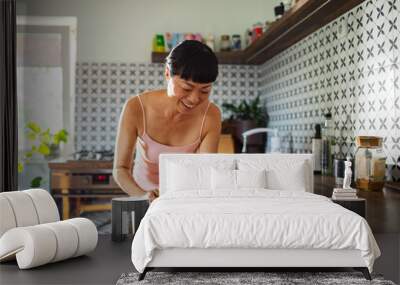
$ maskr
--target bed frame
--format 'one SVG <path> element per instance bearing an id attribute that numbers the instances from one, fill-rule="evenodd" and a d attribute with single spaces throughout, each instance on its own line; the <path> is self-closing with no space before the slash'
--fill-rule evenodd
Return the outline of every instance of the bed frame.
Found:
<path id="1" fill-rule="evenodd" d="M 235 248 L 219 249 L 214 249 L 172 248 L 170 249 L 156 250 L 152 260 L 145 269 L 139 276 L 139 280 L 143 280 L 147 272 L 157 268 L 231 268 L 237 271 L 244 271 L 256 268 L 328 268 L 349 267 L 362 272 L 367 281 L 372 279 L 359 250 L 337 250 L 315 249 L 239 249 Z"/>
<path id="2" fill-rule="evenodd" d="M 284 268 L 304 268 L 352 268 L 363 273 L 364 277 L 368 280 L 372 279 L 359 250 L 301 249 L 271 249 L 237 248 L 209 248 L 205 249 L 191 248 L 170 248 L 168 249 L 159 249 L 155 250 L 153 258 L 149 263 L 143 272 L 139 276 L 139 280 L 143 280 L 147 272 L 156 269 L 160 269 L 183 268 L 188 269 L 201 268 L 206 269 L 229 268 L 235 271 L 254 271 L 249 269 Z M 197 159 L 205 161 L 209 163 L 220 158 L 235 160 L 239 157 L 254 158 L 285 158 L 289 157 L 294 160 L 303 160 L 307 162 L 308 174 L 308 183 L 307 192 L 313 192 L 313 166 L 312 155 L 306 154 L 204 154 L 195 158 L 193 154 L 162 154 L 160 157 L 160 194 L 168 190 L 164 187 L 168 178 L 166 174 L 167 160 L 182 159 Z"/>

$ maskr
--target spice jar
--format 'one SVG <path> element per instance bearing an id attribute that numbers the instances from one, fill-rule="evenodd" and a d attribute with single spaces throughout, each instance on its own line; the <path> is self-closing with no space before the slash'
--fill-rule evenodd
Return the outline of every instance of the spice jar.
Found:
<path id="1" fill-rule="evenodd" d="M 382 137 L 366 136 L 357 136 L 356 139 L 356 143 L 357 149 L 355 155 L 355 179 L 357 188 L 361 190 L 370 191 L 379 191 L 383 188 L 385 180 L 385 170 L 386 156 L 382 148 Z"/>
<path id="2" fill-rule="evenodd" d="M 252 42 L 253 42 L 262 36 L 263 31 L 263 27 L 262 23 L 257 23 L 253 25 L 252 36 Z"/>
<path id="3" fill-rule="evenodd" d="M 220 50 L 223 51 L 229 51 L 231 46 L 230 40 L 230 36 L 228 35 L 221 35 Z"/>
<path id="4" fill-rule="evenodd" d="M 214 36 L 210 34 L 209 34 L 206 39 L 206 45 L 212 49 L 214 52 L 215 48 L 215 43 Z"/>
<path id="5" fill-rule="evenodd" d="M 165 47 L 164 36 L 161 34 L 156 34 L 153 40 L 153 51 L 156 52 L 165 52 Z"/>
<path id="6" fill-rule="evenodd" d="M 232 37 L 232 50 L 239 51 L 237 50 L 241 50 L 241 36 L 237 34 L 234 34 Z"/>

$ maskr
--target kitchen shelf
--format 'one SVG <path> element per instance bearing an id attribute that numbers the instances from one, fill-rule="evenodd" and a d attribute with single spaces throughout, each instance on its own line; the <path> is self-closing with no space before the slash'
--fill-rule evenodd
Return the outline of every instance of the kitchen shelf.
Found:
<path id="1" fill-rule="evenodd" d="M 241 64 L 245 63 L 243 62 L 244 56 L 243 58 L 244 51 L 234 51 L 228 52 L 215 52 L 216 55 L 220 64 Z M 163 52 L 152 52 L 152 63 L 165 63 L 165 59 L 168 54 L 169 53 Z"/>
<path id="2" fill-rule="evenodd" d="M 216 52 L 220 64 L 239 64 L 258 65 L 262 64 L 272 57 L 296 43 L 345 13 L 364 1 L 365 0 L 299 0 L 292 9 L 285 13 L 283 17 L 272 23 L 269 29 L 257 40 L 248 47 L 242 51 L 228 52 Z M 167 53 L 158 53 L 152 52 L 152 63 L 164 62 Z M 338 36 L 336 31 L 332 30 L 332 35 Z"/>

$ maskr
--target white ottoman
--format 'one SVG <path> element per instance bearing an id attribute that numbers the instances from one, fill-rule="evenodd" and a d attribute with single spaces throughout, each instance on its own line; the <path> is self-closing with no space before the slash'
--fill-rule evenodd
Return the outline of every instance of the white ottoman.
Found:
<path id="1" fill-rule="evenodd" d="M 16 258 L 18 265 L 20 269 L 27 269 L 45 264 L 83 255 L 95 249 L 98 239 L 98 232 L 93 222 L 85 218 L 76 218 L 63 221 L 59 221 L 59 214 L 55 203 L 51 196 L 47 191 L 40 189 L 29 189 L 31 190 L 8 192 L 0 193 L 0 262 Z"/>

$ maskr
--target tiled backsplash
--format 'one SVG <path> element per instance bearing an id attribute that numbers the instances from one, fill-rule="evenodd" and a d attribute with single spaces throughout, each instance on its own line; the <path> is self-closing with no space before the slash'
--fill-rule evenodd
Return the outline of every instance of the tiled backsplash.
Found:
<path id="1" fill-rule="evenodd" d="M 384 137 L 384 149 L 388 157 L 387 164 L 398 163 L 400 172 L 400 121 L 400 0 L 370 0 L 363 3 L 276 56 L 261 66 L 220 65 L 220 74 L 213 90 L 212 100 L 220 106 L 223 102 L 236 102 L 243 98 L 252 98 L 259 93 L 265 99 L 270 118 L 269 127 L 276 127 L 283 133 L 291 133 L 294 140 L 294 151 L 299 152 L 310 152 L 315 123 L 323 123 L 323 114 L 329 112 L 333 115 L 335 135 L 341 145 L 339 149 L 343 154 L 354 150 L 353 138 L 357 135 L 376 135 Z M 76 149 L 113 149 L 117 125 L 122 106 L 126 99 L 146 90 L 165 87 L 162 64 L 118 63 L 84 63 L 77 64 L 76 105 Z M 341 33 L 339 27 L 344 28 Z"/>
<path id="2" fill-rule="evenodd" d="M 76 70 L 77 79 L 76 86 L 76 150 L 92 150 L 113 149 L 114 147 L 117 126 L 121 109 L 127 98 L 137 95 L 146 90 L 165 88 L 166 84 L 164 80 L 164 64 L 118 63 L 78 63 Z M 214 85 L 211 97 L 212 101 L 221 106 L 222 102 L 237 102 L 244 98 L 251 98 L 257 96 L 258 90 L 257 66 L 220 65 L 218 80 Z"/>
<path id="3" fill-rule="evenodd" d="M 315 124 L 323 122 L 325 113 L 331 112 L 333 116 L 335 136 L 340 146 L 339 151 L 345 154 L 349 151 L 354 151 L 354 137 L 358 135 L 375 135 L 384 137 L 384 150 L 388 157 L 387 164 L 395 164 L 400 155 L 400 51 L 400 1 L 378 0 L 365 1 L 365 2 L 281 53 L 261 66 L 259 70 L 259 87 L 261 95 L 266 101 L 270 119 L 269 127 L 275 127 L 284 132 L 292 132 L 295 150 L 301 152 L 309 152 Z M 340 27 L 344 28 L 342 33 L 338 31 Z"/>

